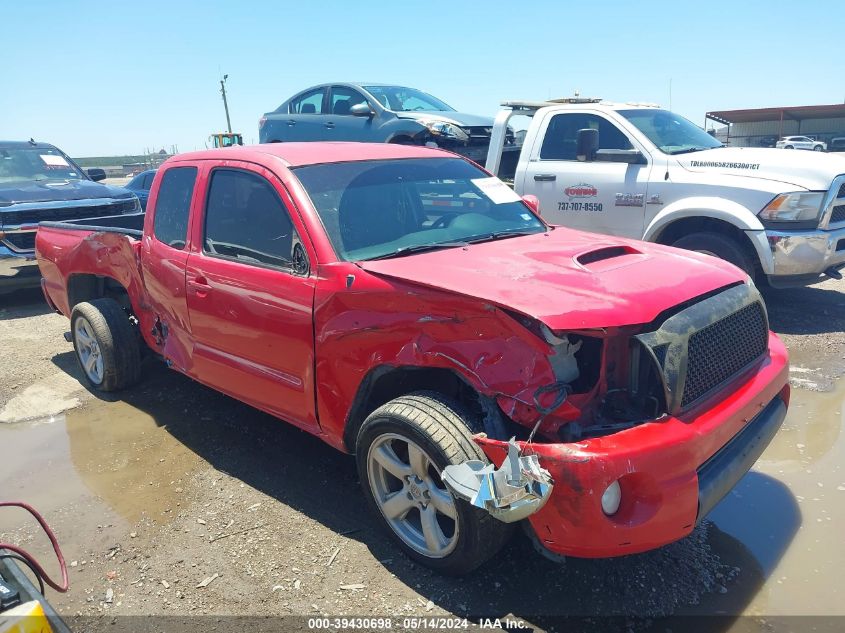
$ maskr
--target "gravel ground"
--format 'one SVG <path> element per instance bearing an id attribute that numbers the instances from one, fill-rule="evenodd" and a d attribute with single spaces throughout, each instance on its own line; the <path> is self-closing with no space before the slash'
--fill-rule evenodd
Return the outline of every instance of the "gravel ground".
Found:
<path id="1" fill-rule="evenodd" d="M 471 576 L 461 579 L 443 578 L 411 563 L 385 536 L 365 508 L 352 458 L 341 454 L 311 436 L 149 361 L 141 385 L 109 403 L 82 389 L 71 348 L 61 337 L 68 327 L 65 318 L 47 312 L 37 291 L 0 297 L 0 339 L 6 343 L 5 370 L 0 377 L 0 422 L 17 422 L 6 427 L 26 427 L 25 419 L 57 416 L 55 425 L 33 425 L 57 451 L 53 469 L 67 461 L 67 481 L 78 476 L 84 484 L 76 496 L 50 492 L 51 483 L 20 485 L 21 492 L 40 490 L 42 507 L 58 535 L 71 569 L 71 591 L 63 595 L 50 592 L 51 603 L 64 615 L 200 614 L 455 615 L 516 616 L 542 625 L 544 616 L 610 614 L 654 617 L 695 612 L 698 604 L 732 591 L 732 604 L 744 604 L 742 575 L 761 575 L 752 560 L 723 547 L 725 535 L 706 522 L 687 539 L 650 553 L 609 560 L 569 560 L 562 566 L 539 557 L 519 532 L 500 556 Z M 830 281 L 811 288 L 768 292 L 767 297 L 772 328 L 783 336 L 793 358 L 792 384 L 796 387 L 826 391 L 845 368 L 845 282 Z M 50 557 L 30 525 L 0 523 L 0 538 L 33 547 L 43 561 Z M 43 481 L 43 470 L 20 466 L 21 481 Z"/>

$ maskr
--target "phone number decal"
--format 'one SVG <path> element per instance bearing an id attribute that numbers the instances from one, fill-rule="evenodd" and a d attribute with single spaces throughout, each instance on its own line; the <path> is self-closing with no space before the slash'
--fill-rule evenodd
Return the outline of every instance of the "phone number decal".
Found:
<path id="1" fill-rule="evenodd" d="M 584 202 L 586 203 L 576 202 L 558 202 L 558 211 L 576 211 L 599 212 L 603 212 L 603 207 L 602 203 Z"/>

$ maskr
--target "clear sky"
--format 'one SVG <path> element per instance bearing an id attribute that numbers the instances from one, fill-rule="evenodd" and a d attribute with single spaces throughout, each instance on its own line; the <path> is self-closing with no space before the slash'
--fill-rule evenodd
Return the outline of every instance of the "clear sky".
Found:
<path id="1" fill-rule="evenodd" d="M 576 88 L 583 95 L 622 101 L 660 102 L 671 108 L 701 125 L 706 111 L 750 107 L 839 103 L 845 100 L 845 3 L 840 0 L 780 1 L 539 1 L 509 2 L 324 0 L 320 1 L 185 0 L 101 1 L 0 0 L 3 52 L 0 56 L 0 138 L 17 140 L 31 137 L 54 143 L 73 156 L 121 154 L 177 145 L 181 152 L 204 147 L 211 132 L 226 130 L 218 79 L 226 72 L 233 129 L 242 132 L 247 143 L 257 142 L 257 119 L 302 88 L 328 81 L 373 81 L 403 84 L 430 92 L 461 111 L 493 116 L 502 100 L 570 96 Z"/>

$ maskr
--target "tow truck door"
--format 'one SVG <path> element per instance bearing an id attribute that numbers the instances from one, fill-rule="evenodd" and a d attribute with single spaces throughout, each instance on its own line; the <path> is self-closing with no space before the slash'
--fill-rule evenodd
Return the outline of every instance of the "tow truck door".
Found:
<path id="1" fill-rule="evenodd" d="M 539 198 L 541 214 L 548 221 L 578 229 L 639 239 L 643 232 L 646 195 L 651 165 L 648 153 L 610 120 L 598 112 L 568 110 L 563 112 L 552 110 L 534 124 L 540 126 L 530 153 L 523 179 L 522 193 L 535 195 Z M 620 162 L 582 161 L 577 160 L 577 132 L 587 128 L 597 129 L 599 134 L 599 149 L 640 150 L 646 160 L 646 164 L 629 164 Z"/>
<path id="2" fill-rule="evenodd" d="M 202 178 L 203 190 L 195 207 L 187 269 L 187 303 L 194 343 L 193 356 L 196 379 L 306 429 L 317 428 L 314 389 L 313 307 L 315 280 L 308 261 L 315 261 L 308 242 L 301 238 L 305 233 L 286 188 L 272 172 L 256 164 L 234 161 L 206 162 Z"/>

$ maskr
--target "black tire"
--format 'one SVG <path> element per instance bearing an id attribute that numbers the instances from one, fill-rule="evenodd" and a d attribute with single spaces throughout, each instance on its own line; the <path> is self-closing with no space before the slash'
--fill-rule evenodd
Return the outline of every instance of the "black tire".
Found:
<path id="1" fill-rule="evenodd" d="M 818 145 L 814 146 L 813 150 L 819 152 L 823 151 L 823 149 L 824 149 L 822 145 Z"/>
<path id="2" fill-rule="evenodd" d="M 411 137 L 405 136 L 399 136 L 395 137 L 389 141 L 389 144 L 412 145 L 418 145 Z"/>
<path id="3" fill-rule="evenodd" d="M 131 323 L 126 312 L 114 299 L 101 298 L 77 304 L 73 309 L 71 316 L 71 329 L 76 357 L 85 381 L 92 389 L 103 392 L 116 391 L 130 386 L 140 379 L 141 349 L 136 327 Z M 85 319 L 99 347 L 99 354 L 102 359 L 102 378 L 98 381 L 91 377 L 83 364 L 77 327 L 79 319 Z"/>
<path id="4" fill-rule="evenodd" d="M 384 528 L 408 556 L 431 569 L 447 575 L 462 575 L 471 572 L 496 554 L 512 534 L 512 526 L 496 520 L 486 512 L 461 500 L 456 500 L 456 542 L 453 549 L 445 557 L 435 558 L 424 555 L 407 544 L 389 524 L 374 496 L 369 477 L 368 462 L 370 447 L 386 435 L 397 435 L 412 441 L 426 453 L 440 473 L 446 465 L 458 464 L 471 459 L 489 461 L 471 438 L 471 431 L 468 424 L 471 419 L 461 406 L 438 393 L 422 391 L 397 398 L 378 408 L 366 419 L 359 432 L 356 445 L 356 451 L 359 477 L 368 503 Z"/>
<path id="5" fill-rule="evenodd" d="M 749 275 L 754 276 L 754 265 L 741 244 L 731 237 L 722 234 L 709 232 L 700 232 L 684 236 L 674 242 L 671 246 L 712 255 L 737 266 Z"/>
<path id="6" fill-rule="evenodd" d="M 784 149 L 794 149 L 794 146 L 790 145 L 786 145 Z"/>

